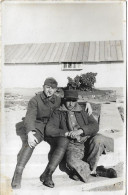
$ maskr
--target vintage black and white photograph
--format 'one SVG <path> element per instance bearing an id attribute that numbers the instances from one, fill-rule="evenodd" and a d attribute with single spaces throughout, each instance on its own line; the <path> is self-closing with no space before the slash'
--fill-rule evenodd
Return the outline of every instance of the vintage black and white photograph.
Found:
<path id="1" fill-rule="evenodd" d="M 0 166 L 1 172 L 1 195 L 29 195 L 42 194 L 46 195 L 57 194 L 62 195 L 66 193 L 76 194 L 95 194 L 93 193 L 124 195 L 126 185 L 125 181 L 126 157 L 126 110 L 125 110 L 126 73 L 126 2 L 118 1 L 85 1 L 70 2 L 12 1 L 6 1 L 2 3 L 2 47 L 3 51 L 2 80 L 2 112 L 1 135 L 1 162 Z"/>

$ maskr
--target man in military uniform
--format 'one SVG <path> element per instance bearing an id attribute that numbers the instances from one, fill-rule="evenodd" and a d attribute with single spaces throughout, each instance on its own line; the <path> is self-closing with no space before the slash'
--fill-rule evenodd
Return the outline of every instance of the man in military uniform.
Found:
<path id="1" fill-rule="evenodd" d="M 61 102 L 61 98 L 55 95 L 55 94 L 57 87 L 57 81 L 53 78 L 47 78 L 44 83 L 43 88 L 43 92 L 40 93 L 35 96 L 29 101 L 26 115 L 24 121 L 16 124 L 16 126 L 17 134 L 21 137 L 22 143 L 22 147 L 17 156 L 17 163 L 11 185 L 13 189 L 18 189 L 21 187 L 21 183 L 22 175 L 24 169 L 31 156 L 36 145 L 40 143 L 44 138 L 44 130 L 47 123 L 51 115 L 56 108 L 60 107 Z M 50 163 L 54 163 L 54 167 L 56 167 L 61 160 L 65 151 L 67 143 L 66 139 L 61 137 L 60 139 L 55 140 L 55 138 L 54 137 L 54 142 L 58 143 L 58 147 L 60 147 L 60 148 L 54 155 L 56 160 Z M 91 112 L 91 108 L 89 104 L 88 103 L 86 109 L 89 109 L 89 112 Z"/>
<path id="2" fill-rule="evenodd" d="M 26 115 L 24 121 L 24 129 L 21 123 L 21 129 L 19 128 L 17 123 L 17 129 L 20 130 L 19 134 L 22 140 L 22 147 L 18 154 L 17 159 L 17 163 L 13 178 L 11 184 L 13 189 L 17 189 L 21 187 L 21 179 L 23 170 L 30 158 L 36 145 L 40 143 L 44 138 L 44 130 L 45 126 L 47 123 L 50 116 L 54 109 L 60 106 L 61 101 L 60 97 L 59 97 L 53 94 L 56 92 L 57 86 L 57 81 L 53 78 L 47 78 L 44 83 L 43 89 L 43 93 L 38 94 L 29 101 Z"/>
<path id="3" fill-rule="evenodd" d="M 62 106 L 53 113 L 46 127 L 46 131 L 45 132 L 46 136 L 51 137 L 60 137 L 60 135 L 66 137 L 70 140 L 68 147 L 66 151 L 66 159 L 67 165 L 71 171 L 71 178 L 78 180 L 82 180 L 83 182 L 87 182 L 90 174 L 94 175 L 98 175 L 111 178 L 117 177 L 116 171 L 111 168 L 107 169 L 102 166 L 96 167 L 101 154 L 106 150 L 113 151 L 113 140 L 110 138 L 104 136 L 97 133 L 99 129 L 99 126 L 93 115 L 88 115 L 77 102 L 78 96 L 78 91 L 71 91 L 69 90 L 64 92 L 64 102 Z"/>

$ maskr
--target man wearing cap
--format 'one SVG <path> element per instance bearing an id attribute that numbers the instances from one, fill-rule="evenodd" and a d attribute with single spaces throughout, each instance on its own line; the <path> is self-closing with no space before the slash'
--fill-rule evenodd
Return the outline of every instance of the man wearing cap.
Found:
<path id="1" fill-rule="evenodd" d="M 60 106 L 61 100 L 60 98 L 53 94 L 56 92 L 57 86 L 57 81 L 53 78 L 47 78 L 44 83 L 43 88 L 43 92 L 39 94 L 38 94 L 29 101 L 26 115 L 24 121 L 24 128 L 22 128 L 22 123 L 21 125 L 21 131 L 18 132 L 22 140 L 22 147 L 17 156 L 17 163 L 11 185 L 13 189 L 17 189 L 21 187 L 21 179 L 24 167 L 25 167 L 31 156 L 36 145 L 40 143 L 44 138 L 44 129 L 50 116 L 54 109 Z M 19 125 L 18 123 L 16 127 L 19 131 L 20 129 L 18 126 Z"/>
<path id="2" fill-rule="evenodd" d="M 53 78 L 50 77 L 45 80 L 43 87 L 43 92 L 40 93 L 35 96 L 29 101 L 26 115 L 24 121 L 16 124 L 17 136 L 18 134 L 21 138 L 22 142 L 22 147 L 17 156 L 17 163 L 12 181 L 11 185 L 13 189 L 17 189 L 21 187 L 21 183 L 22 175 L 24 169 L 31 156 L 36 145 L 40 143 L 40 142 L 44 140 L 44 130 L 47 123 L 51 115 L 56 108 L 60 107 L 61 99 L 61 98 L 55 95 L 55 94 L 57 87 L 57 81 Z M 58 144 L 60 146 L 61 150 L 57 151 L 58 160 L 56 157 L 56 163 L 58 166 L 58 162 L 60 162 L 61 157 L 65 150 L 67 143 L 66 139 L 61 137 L 59 141 L 59 139 L 55 140 Z M 55 155 L 56 156 L 56 152 Z"/>
<path id="3" fill-rule="evenodd" d="M 82 108 L 77 102 L 78 96 L 78 92 L 69 90 L 64 92 L 64 100 L 62 105 L 58 110 L 54 111 L 46 127 L 45 133 L 47 137 L 66 137 L 70 140 L 66 152 L 66 159 L 67 165 L 71 171 L 70 177 L 76 180 L 80 180 L 84 182 L 87 182 L 90 174 L 94 175 L 98 175 L 111 178 L 117 177 L 116 171 L 111 168 L 107 169 L 102 166 L 96 167 L 101 154 L 105 152 L 105 150 L 113 151 L 113 143 L 112 139 L 96 133 L 99 131 L 99 125 L 92 115 L 89 116 Z M 48 165 L 46 169 L 42 175 L 43 179 L 47 184 L 52 182 L 52 177 L 48 177 L 48 170 L 47 172 Z"/>

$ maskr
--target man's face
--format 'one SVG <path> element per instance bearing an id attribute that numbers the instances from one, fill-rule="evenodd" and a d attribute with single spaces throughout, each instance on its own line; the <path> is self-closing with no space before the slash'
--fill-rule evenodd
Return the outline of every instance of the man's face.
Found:
<path id="1" fill-rule="evenodd" d="M 72 110 L 76 105 L 77 101 L 67 100 L 69 101 L 66 101 L 65 105 L 68 110 Z"/>
<path id="2" fill-rule="evenodd" d="M 52 96 L 56 91 L 56 88 L 53 88 L 47 85 L 44 85 L 43 88 L 45 95 L 48 97 Z"/>

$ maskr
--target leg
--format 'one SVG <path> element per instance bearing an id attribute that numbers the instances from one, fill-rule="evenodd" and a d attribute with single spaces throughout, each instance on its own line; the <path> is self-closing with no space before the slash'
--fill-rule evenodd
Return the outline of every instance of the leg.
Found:
<path id="1" fill-rule="evenodd" d="M 66 155 L 64 155 L 64 158 L 62 160 L 59 165 L 59 169 L 63 172 L 64 172 L 68 175 L 70 176 L 71 172 L 69 168 L 67 166 L 66 159 Z"/>
<path id="2" fill-rule="evenodd" d="M 17 164 L 20 160 L 21 156 L 24 149 L 24 146 L 27 145 L 27 135 L 25 134 L 21 135 L 20 136 L 20 137 L 22 141 L 22 146 L 18 154 L 17 155 Z"/>
<path id="3" fill-rule="evenodd" d="M 21 186 L 21 182 L 23 170 L 24 170 L 25 166 L 29 160 L 33 152 L 34 148 L 30 148 L 27 143 L 23 145 L 21 150 L 20 151 L 19 156 L 18 154 L 18 159 L 14 174 L 11 185 L 13 189 L 19 189 Z"/>
<path id="4" fill-rule="evenodd" d="M 98 134 L 96 135 L 95 136 L 90 138 L 86 143 L 85 147 L 85 151 L 88 150 L 87 153 L 87 160 L 86 160 L 87 162 L 90 166 L 91 171 L 94 171 L 95 172 L 97 165 L 98 162 L 101 155 L 105 149 L 104 142 L 102 135 Z"/>
<path id="5" fill-rule="evenodd" d="M 49 162 L 45 170 L 41 176 L 40 177 L 40 181 L 44 183 L 43 184 L 49 187 L 53 188 L 54 186 L 54 184 L 52 180 L 52 175 L 56 168 L 59 164 L 63 158 L 68 145 L 69 141 L 67 138 L 63 137 L 55 137 L 57 138 L 52 138 L 52 140 L 54 140 L 56 147 L 54 151 L 49 160 Z M 51 141 L 49 141 L 49 144 L 51 144 Z"/>
<path id="6" fill-rule="evenodd" d="M 23 137 L 21 138 L 22 140 L 22 147 L 17 156 L 17 164 L 15 169 L 14 176 L 13 176 L 11 185 L 13 189 L 19 189 L 21 186 L 22 174 L 24 169 L 32 154 L 34 150 L 34 146 L 33 148 L 30 148 L 27 142 L 27 137 L 23 139 Z M 35 135 L 39 141 L 39 144 L 42 140 L 42 135 L 39 134 L 41 133 L 37 131 Z"/>
<path id="7" fill-rule="evenodd" d="M 56 141 L 52 138 L 46 138 L 45 142 L 46 140 L 50 146 L 50 150 L 48 154 L 48 159 L 50 162 L 50 159 L 57 146 L 57 142 L 54 142 Z M 63 172 L 67 173 L 69 175 L 70 174 L 70 170 L 66 167 L 66 161 L 65 154 L 62 160 L 59 165 L 59 169 Z"/>
<path id="8" fill-rule="evenodd" d="M 117 177 L 116 171 L 115 170 L 110 168 L 111 169 L 105 169 L 103 166 L 97 167 L 97 163 L 98 163 L 100 157 L 105 150 L 107 148 L 111 149 L 112 148 L 110 144 L 111 142 L 111 140 L 108 138 L 102 135 L 98 134 L 88 140 L 90 141 L 85 144 L 89 143 L 88 147 L 88 151 L 87 162 L 89 163 L 91 171 L 92 171 L 91 173 L 95 175 L 96 175 L 96 174 L 100 176 L 113 178 Z M 108 141 L 110 140 L 110 142 Z"/>
<path id="9" fill-rule="evenodd" d="M 77 173 L 74 175 L 77 175 L 80 179 L 81 180 L 84 182 L 87 182 L 90 174 L 90 170 L 89 165 L 87 162 L 85 162 L 82 160 L 84 156 L 84 148 L 80 148 L 79 146 L 72 144 L 70 144 L 67 150 L 66 155 L 66 160 L 67 164 L 71 170 L 75 173 Z"/>

